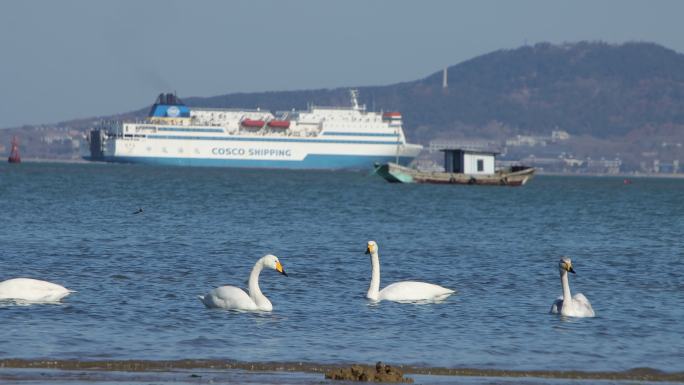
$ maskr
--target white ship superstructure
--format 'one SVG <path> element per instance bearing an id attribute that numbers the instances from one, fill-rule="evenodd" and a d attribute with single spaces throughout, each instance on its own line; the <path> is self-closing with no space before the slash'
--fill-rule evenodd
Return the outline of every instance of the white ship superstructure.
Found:
<path id="1" fill-rule="evenodd" d="M 208 166 L 274 168 L 323 169 L 356 169 L 371 168 L 374 163 L 391 161 L 406 164 L 418 155 L 423 146 L 407 143 L 402 127 L 401 115 L 397 112 L 381 113 L 366 111 L 365 106 L 359 105 L 356 92 L 351 90 L 352 107 L 326 107 L 312 106 L 306 111 L 269 112 L 260 110 L 189 108 L 172 94 L 161 94 L 145 121 L 120 123 L 91 133 L 91 159 L 116 162 Z"/>

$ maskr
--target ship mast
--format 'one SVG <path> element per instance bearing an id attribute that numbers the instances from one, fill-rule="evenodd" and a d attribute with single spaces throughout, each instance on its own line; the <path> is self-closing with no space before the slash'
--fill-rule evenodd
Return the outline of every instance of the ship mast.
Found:
<path id="1" fill-rule="evenodd" d="M 350 92 L 351 102 L 353 110 L 359 110 L 358 97 L 358 90 L 354 89 L 350 89 L 349 92 Z"/>
<path id="2" fill-rule="evenodd" d="M 359 93 L 357 89 L 351 89 L 349 90 L 351 99 L 352 109 L 356 111 L 365 111 L 366 109 L 365 103 L 364 105 L 359 105 L 358 100 L 358 95 Z"/>

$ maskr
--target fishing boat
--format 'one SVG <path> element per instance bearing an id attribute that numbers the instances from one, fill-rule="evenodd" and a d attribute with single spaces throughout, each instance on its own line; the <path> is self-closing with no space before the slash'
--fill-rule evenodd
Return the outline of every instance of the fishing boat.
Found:
<path id="1" fill-rule="evenodd" d="M 497 152 L 492 151 L 455 148 L 442 150 L 445 154 L 445 171 L 424 171 L 390 162 L 376 165 L 376 173 L 391 183 L 422 183 L 445 184 L 522 186 L 534 176 L 535 168 L 525 166 L 513 166 L 509 168 L 494 170 L 494 159 Z"/>
<path id="2" fill-rule="evenodd" d="M 14 136 L 12 141 L 11 144 L 11 149 L 10 154 L 8 158 L 8 162 L 18 164 L 16 163 L 21 163 L 21 160 L 19 152 L 19 144 L 18 140 L 16 136 Z"/>

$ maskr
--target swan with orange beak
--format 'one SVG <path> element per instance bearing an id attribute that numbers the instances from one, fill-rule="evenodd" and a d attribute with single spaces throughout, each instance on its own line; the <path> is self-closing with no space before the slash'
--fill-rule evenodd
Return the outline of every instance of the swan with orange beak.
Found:
<path id="1" fill-rule="evenodd" d="M 261 291 L 259 285 L 259 275 L 264 268 L 273 269 L 283 275 L 288 276 L 281 263 L 277 257 L 269 254 L 262 257 L 255 264 L 250 275 L 248 286 L 249 294 L 237 287 L 233 286 L 222 286 L 214 289 L 204 296 L 199 296 L 199 298 L 204 305 L 209 308 L 219 308 L 243 311 L 272 311 L 273 306 L 266 296 Z"/>
<path id="2" fill-rule="evenodd" d="M 595 313 L 589 301 L 582 293 L 578 293 L 573 296 L 572 297 L 569 285 L 568 272 L 574 274 L 575 274 L 571 259 L 566 257 L 562 257 L 558 265 L 560 274 L 562 290 L 562 296 L 557 299 L 552 305 L 550 313 L 570 317 L 594 317 Z"/>

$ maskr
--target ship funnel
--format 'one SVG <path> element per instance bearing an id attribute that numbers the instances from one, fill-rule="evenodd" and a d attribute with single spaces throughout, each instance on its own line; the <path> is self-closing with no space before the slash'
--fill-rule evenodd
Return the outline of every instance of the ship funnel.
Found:
<path id="1" fill-rule="evenodd" d="M 190 118 L 190 109 L 173 93 L 160 93 L 156 102 L 152 107 L 148 115 L 149 118 Z"/>

